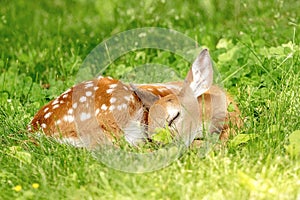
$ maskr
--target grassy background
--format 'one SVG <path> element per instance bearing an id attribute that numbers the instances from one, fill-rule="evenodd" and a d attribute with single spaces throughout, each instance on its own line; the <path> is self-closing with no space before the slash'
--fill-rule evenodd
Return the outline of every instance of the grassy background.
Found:
<path id="1" fill-rule="evenodd" d="M 136 199 L 140 198 L 153 199 L 300 199 L 300 168 L 299 157 L 287 152 L 288 136 L 294 131 L 300 129 L 300 102 L 299 87 L 300 83 L 299 34 L 300 1 L 285 0 L 263 1 L 219 1 L 209 0 L 184 2 L 179 0 L 167 1 L 93 1 L 89 0 L 63 1 L 9 1 L 3 0 L 0 9 L 0 174 L 0 199 L 65 199 Z M 174 29 L 183 33 L 209 48 L 216 66 L 222 75 L 224 87 L 232 93 L 238 101 L 245 120 L 245 126 L 239 133 L 254 136 L 244 142 L 234 139 L 223 149 L 214 151 L 204 158 L 200 158 L 198 150 L 192 149 L 169 167 L 159 171 L 143 174 L 128 174 L 108 168 L 95 160 L 87 151 L 58 144 L 46 138 L 37 138 L 35 144 L 27 135 L 26 126 L 36 111 L 44 104 L 58 95 L 73 84 L 78 70 L 83 60 L 94 47 L 105 39 L 117 33 L 134 28 L 154 26 Z M 186 63 L 169 53 L 157 51 L 134 52 L 119 59 L 106 73 L 118 79 L 129 68 L 141 63 L 155 61 L 173 67 L 183 77 L 187 69 Z M 146 52 L 144 57 L 139 56 L 141 52 Z"/>

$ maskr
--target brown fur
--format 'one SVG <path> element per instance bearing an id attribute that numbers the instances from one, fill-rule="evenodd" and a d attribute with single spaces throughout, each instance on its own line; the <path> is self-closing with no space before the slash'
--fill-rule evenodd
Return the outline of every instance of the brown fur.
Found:
<path id="1" fill-rule="evenodd" d="M 64 93 L 41 108 L 36 114 L 30 123 L 29 130 L 33 132 L 41 130 L 47 135 L 59 138 L 75 139 L 79 140 L 80 135 L 86 146 L 91 146 L 95 145 L 99 142 L 106 142 L 121 137 L 127 128 L 133 129 L 138 134 L 142 135 L 149 124 L 149 133 L 154 132 L 156 127 L 164 127 L 167 122 L 173 122 L 180 127 L 183 123 L 187 126 L 181 129 L 179 134 L 185 134 L 188 132 L 197 132 L 203 123 L 209 123 L 208 132 L 211 133 L 215 132 L 220 133 L 220 139 L 227 140 L 230 134 L 235 132 L 230 129 L 236 126 L 238 129 L 242 124 L 240 117 L 240 112 L 236 104 L 231 97 L 220 88 L 211 84 L 213 77 L 212 63 L 207 50 L 203 50 L 193 64 L 184 82 L 173 82 L 162 84 L 127 85 L 118 80 L 107 77 L 102 77 L 75 85 Z M 228 107 L 231 103 L 235 111 L 229 112 Z M 174 118 L 177 112 L 181 112 L 180 116 L 180 120 Z M 142 124 L 141 130 L 136 124 L 136 122 Z"/>

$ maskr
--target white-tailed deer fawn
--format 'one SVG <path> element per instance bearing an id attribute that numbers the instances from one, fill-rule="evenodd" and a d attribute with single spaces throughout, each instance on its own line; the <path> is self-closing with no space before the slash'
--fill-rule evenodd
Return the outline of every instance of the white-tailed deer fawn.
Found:
<path id="1" fill-rule="evenodd" d="M 93 80 L 84 82 L 74 86 L 40 109 L 34 117 L 29 126 L 30 131 L 42 130 L 47 135 L 53 136 L 59 140 L 76 146 L 80 146 L 92 148 L 100 143 L 112 143 L 114 138 L 119 138 L 123 136 L 127 142 L 134 145 L 145 140 L 155 133 L 155 129 L 161 127 L 169 126 L 176 137 L 181 137 L 187 146 L 197 137 L 201 137 L 205 127 L 209 133 L 220 133 L 220 138 L 224 139 L 228 137 L 229 125 L 240 125 L 239 115 L 239 111 L 236 105 L 232 100 L 221 88 L 212 85 L 213 77 L 212 61 L 207 50 L 203 50 L 194 62 L 186 77 L 185 81 L 160 84 L 152 84 L 128 85 L 109 77 L 99 77 Z M 234 106 L 234 111 L 230 112 L 226 111 L 230 103 Z"/>

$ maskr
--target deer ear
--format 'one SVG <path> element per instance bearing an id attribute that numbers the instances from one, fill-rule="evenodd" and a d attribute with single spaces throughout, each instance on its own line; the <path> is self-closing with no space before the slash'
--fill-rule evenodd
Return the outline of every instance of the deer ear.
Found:
<path id="1" fill-rule="evenodd" d="M 159 96 L 157 96 L 152 93 L 140 88 L 138 88 L 132 84 L 130 84 L 131 88 L 132 88 L 134 93 L 139 97 L 145 107 L 149 109 L 159 98 Z"/>
<path id="2" fill-rule="evenodd" d="M 205 49 L 201 51 L 201 52 L 193 63 L 191 68 L 189 71 L 187 76 L 185 80 L 185 84 L 189 84 L 189 85 L 193 92 L 195 97 L 197 98 L 198 97 L 205 92 L 211 87 L 213 80 L 213 74 L 212 61 L 210 57 L 209 53 L 207 49 Z"/>

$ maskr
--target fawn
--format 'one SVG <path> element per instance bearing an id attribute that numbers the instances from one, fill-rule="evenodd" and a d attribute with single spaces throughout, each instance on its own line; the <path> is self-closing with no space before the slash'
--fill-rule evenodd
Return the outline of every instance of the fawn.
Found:
<path id="1" fill-rule="evenodd" d="M 219 87 L 212 85 L 213 79 L 213 73 L 212 62 L 208 50 L 204 49 L 195 60 L 184 81 L 158 84 L 125 84 L 118 80 L 108 77 L 99 76 L 98 78 L 78 84 L 69 89 L 40 109 L 36 114 L 30 123 L 28 129 L 32 132 L 41 130 L 47 135 L 52 136 L 61 142 L 70 144 L 79 147 L 93 148 L 99 144 L 111 144 L 114 139 L 124 136 L 125 140 L 132 145 L 136 145 L 151 137 L 155 132 L 156 128 L 169 126 L 171 131 L 175 136 L 183 139 L 184 143 L 188 146 L 196 138 L 202 137 L 204 124 L 207 128 L 207 132 L 212 133 L 219 133 L 222 140 L 228 137 L 230 125 L 235 125 L 240 126 L 239 111 L 232 98 L 228 95 Z M 227 108 L 231 103 L 234 107 L 234 112 L 228 112 Z"/>

